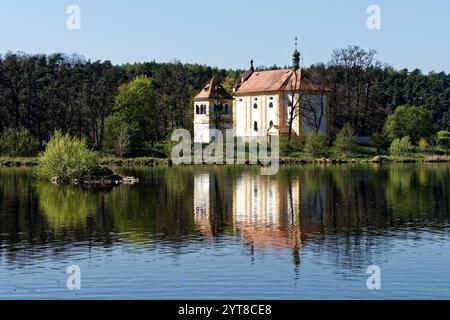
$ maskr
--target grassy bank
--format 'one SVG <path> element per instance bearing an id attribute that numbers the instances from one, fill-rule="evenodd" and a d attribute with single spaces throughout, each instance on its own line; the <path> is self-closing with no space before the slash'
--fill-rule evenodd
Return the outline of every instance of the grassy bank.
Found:
<path id="1" fill-rule="evenodd" d="M 105 157 L 100 159 L 101 165 L 118 166 L 144 166 L 165 165 L 169 165 L 169 160 L 162 158 L 147 157 L 127 158 L 123 158 Z M 36 157 L 0 157 L 0 166 L 12 167 L 17 166 L 36 166 L 38 161 Z"/>
<path id="2" fill-rule="evenodd" d="M 314 164 L 323 164 L 370 163 L 450 163 L 450 156 L 434 155 L 422 155 L 417 154 L 405 157 L 387 156 L 371 156 L 339 157 L 335 156 L 316 158 L 304 155 L 297 157 L 280 157 L 280 164 L 289 165 Z M 126 158 L 105 157 L 101 159 L 101 164 L 111 166 L 166 166 L 170 164 L 170 159 L 148 157 Z M 0 166 L 8 167 L 27 166 L 31 167 L 37 165 L 37 157 L 0 157 Z"/>

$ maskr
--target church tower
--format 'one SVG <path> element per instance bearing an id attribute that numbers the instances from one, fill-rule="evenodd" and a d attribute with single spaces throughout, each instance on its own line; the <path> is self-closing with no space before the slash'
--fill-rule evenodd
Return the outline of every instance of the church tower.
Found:
<path id="1" fill-rule="evenodd" d="M 210 129 L 215 129 L 224 130 L 233 128 L 233 118 L 232 114 L 233 98 L 214 78 L 194 97 L 194 143 L 211 143 L 211 136 Z"/>

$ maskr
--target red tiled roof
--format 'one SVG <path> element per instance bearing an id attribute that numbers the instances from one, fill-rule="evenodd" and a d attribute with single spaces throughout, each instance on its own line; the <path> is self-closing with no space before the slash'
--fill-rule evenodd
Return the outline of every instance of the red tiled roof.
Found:
<path id="1" fill-rule="evenodd" d="M 328 91 L 328 88 L 324 88 L 319 85 L 314 83 L 309 79 L 305 77 L 301 69 L 297 71 L 297 80 L 295 85 L 295 80 L 294 71 L 291 69 L 279 69 L 281 70 L 258 71 L 253 72 L 248 78 L 248 79 L 241 83 L 235 93 L 236 94 L 252 93 L 272 91 L 276 91 L 303 90 L 317 91 L 322 90 Z"/>
<path id="2" fill-rule="evenodd" d="M 283 90 L 284 87 L 292 74 L 293 71 L 289 69 L 282 69 L 280 70 L 258 71 L 253 72 L 239 87 L 235 92 L 236 94 L 245 93 L 255 92 L 272 91 L 276 91 Z"/>
<path id="3" fill-rule="evenodd" d="M 211 80 L 194 98 L 194 100 L 198 100 L 217 99 L 233 99 L 233 98 L 221 85 L 217 84 L 215 80 L 211 78 Z"/>

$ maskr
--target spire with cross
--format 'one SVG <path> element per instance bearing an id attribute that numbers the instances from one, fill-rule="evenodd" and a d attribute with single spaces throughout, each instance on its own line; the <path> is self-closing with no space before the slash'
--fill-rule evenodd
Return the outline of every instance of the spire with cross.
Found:
<path id="1" fill-rule="evenodd" d="M 292 67 L 294 71 L 297 71 L 300 67 L 300 54 L 297 48 L 298 40 L 297 36 L 296 38 L 295 36 L 295 49 L 293 55 L 292 62 L 293 60 L 293 65 Z"/>

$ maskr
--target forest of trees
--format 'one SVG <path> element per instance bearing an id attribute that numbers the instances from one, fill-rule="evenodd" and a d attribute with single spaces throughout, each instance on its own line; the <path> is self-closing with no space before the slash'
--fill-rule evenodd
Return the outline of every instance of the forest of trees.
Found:
<path id="1" fill-rule="evenodd" d="M 192 97 L 214 76 L 226 89 L 231 90 L 242 70 L 227 70 L 194 64 L 183 64 L 177 61 L 166 63 L 149 62 L 116 66 L 107 61 L 90 61 L 76 55 L 30 55 L 23 53 L 8 53 L 0 57 L 0 134 L 12 129 L 27 130 L 41 149 L 55 130 L 85 138 L 92 147 L 100 151 L 105 151 L 107 118 L 113 113 L 119 88 L 139 76 L 144 76 L 151 80 L 153 109 L 151 113 L 154 129 L 148 139 L 149 144 L 162 143 L 174 128 L 184 127 L 192 130 L 192 120 L 193 116 Z M 450 75 L 444 72 L 424 74 L 419 70 L 397 70 L 376 60 L 376 51 L 367 51 L 355 46 L 335 50 L 327 64 L 318 64 L 305 68 L 305 74 L 331 89 L 331 136 L 335 135 L 346 124 L 350 124 L 356 134 L 370 136 L 381 131 L 388 116 L 399 106 L 406 105 L 421 106 L 430 113 L 434 131 L 445 130 L 450 131 Z"/>

